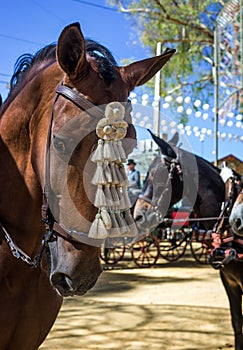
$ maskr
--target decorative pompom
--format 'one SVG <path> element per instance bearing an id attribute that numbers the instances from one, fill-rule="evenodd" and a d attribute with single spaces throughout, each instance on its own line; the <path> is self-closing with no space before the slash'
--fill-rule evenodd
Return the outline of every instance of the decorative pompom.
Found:
<path id="1" fill-rule="evenodd" d="M 115 164 L 115 168 L 119 182 L 121 186 L 129 186 L 130 184 L 130 183 L 127 177 L 124 166 L 123 164 Z"/>
<path id="2" fill-rule="evenodd" d="M 128 233 L 128 235 L 130 230 L 125 220 L 121 214 L 121 212 L 116 211 L 115 214 L 116 222 L 117 222 L 122 234 L 124 235 Z"/>
<path id="3" fill-rule="evenodd" d="M 112 223 L 112 227 L 109 234 L 110 237 L 116 237 L 120 236 L 121 233 L 120 230 L 118 223 L 116 219 L 115 214 L 114 212 L 111 212 L 110 215 Z"/>
<path id="4" fill-rule="evenodd" d="M 110 173 L 112 178 L 112 182 L 111 180 L 112 185 L 120 185 L 120 184 L 117 174 L 115 167 L 115 164 L 114 163 L 110 163 L 109 166 Z"/>
<path id="5" fill-rule="evenodd" d="M 233 177 L 233 173 L 232 169 L 228 168 L 230 167 L 224 166 L 221 171 L 220 174 L 221 177 L 225 184 L 229 178 Z"/>
<path id="6" fill-rule="evenodd" d="M 104 185 L 108 182 L 105 171 L 103 162 L 102 164 L 101 162 L 97 163 L 97 168 L 92 180 L 92 183 L 96 185 Z"/>
<path id="7" fill-rule="evenodd" d="M 101 215 L 99 214 L 97 214 L 94 221 L 93 222 L 90 228 L 89 232 L 88 237 L 98 239 L 105 239 L 107 236 L 108 238 L 108 232 L 104 225 L 103 220 L 102 222 Z"/>
<path id="8" fill-rule="evenodd" d="M 107 183 L 112 183 L 113 181 L 113 176 L 111 172 L 110 163 L 108 162 L 103 162 L 105 163 L 104 170 L 106 175 L 107 181 Z"/>
<path id="9" fill-rule="evenodd" d="M 103 150 L 103 146 L 104 142 L 102 139 L 99 139 L 97 148 L 96 148 L 91 156 L 91 161 L 96 162 L 94 163 L 99 162 L 100 162 L 104 160 Z"/>
<path id="10" fill-rule="evenodd" d="M 138 230 L 133 218 L 130 212 L 130 210 L 128 210 L 124 212 L 123 211 L 124 219 L 126 222 L 129 229 L 129 231 L 127 233 L 127 237 L 134 237 L 138 235 Z"/>
<path id="11" fill-rule="evenodd" d="M 104 195 L 105 195 L 105 199 L 104 206 L 105 206 L 109 207 L 113 205 L 113 200 L 111 192 L 111 186 L 108 184 L 107 184 L 103 187 Z"/>
<path id="12" fill-rule="evenodd" d="M 103 154 L 104 160 L 106 160 L 112 162 L 116 161 L 117 159 L 115 152 L 114 153 L 113 141 L 107 141 L 104 143 Z"/>
<path id="13" fill-rule="evenodd" d="M 115 101 L 108 104 L 105 109 L 105 114 L 106 118 L 108 118 L 111 122 L 114 121 L 121 119 L 123 119 L 125 114 L 125 109 L 123 105 L 119 102 L 118 102 Z"/>
<path id="14" fill-rule="evenodd" d="M 97 168 L 93 178 L 92 183 L 97 185 L 97 189 L 94 204 L 99 210 L 99 212 L 90 228 L 89 237 L 101 239 L 108 237 L 134 236 L 134 232 L 136 227 L 131 215 L 126 212 L 125 214 L 120 210 L 127 210 L 131 206 L 127 190 L 129 184 L 123 163 L 126 163 L 126 156 L 121 139 L 126 136 L 128 124 L 123 120 L 125 113 L 125 108 L 120 102 L 112 102 L 106 106 L 105 113 L 105 117 L 97 122 L 96 133 L 99 138 L 98 145 L 96 149 L 91 156 L 91 160 L 97 164 Z"/>
<path id="15" fill-rule="evenodd" d="M 112 225 L 112 223 L 110 215 L 106 209 L 104 208 L 102 208 L 100 212 L 100 215 L 106 229 L 111 229 Z"/>
<path id="16" fill-rule="evenodd" d="M 94 204 L 95 206 L 99 208 L 103 206 L 107 206 L 107 203 L 105 194 L 103 188 L 103 186 L 99 185 L 98 186 L 95 197 Z"/>
<path id="17" fill-rule="evenodd" d="M 121 199 L 121 195 L 120 188 L 112 185 L 110 188 L 110 190 L 112 198 L 112 206 L 117 208 L 119 209 Z"/>
<path id="18" fill-rule="evenodd" d="M 121 162 L 125 163 L 126 161 L 126 156 L 125 152 L 123 148 L 122 141 L 120 140 L 117 141 L 117 146 L 120 156 Z"/>
<path id="19" fill-rule="evenodd" d="M 119 142 L 115 140 L 114 142 L 113 140 L 113 145 L 114 153 L 116 158 L 116 162 L 120 163 L 121 161 L 121 157 L 118 147 L 117 142 Z"/>

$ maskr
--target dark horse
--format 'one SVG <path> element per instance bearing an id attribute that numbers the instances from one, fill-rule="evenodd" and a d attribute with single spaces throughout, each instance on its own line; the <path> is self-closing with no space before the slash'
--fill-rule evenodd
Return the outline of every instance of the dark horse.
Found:
<path id="1" fill-rule="evenodd" d="M 200 157 L 166 142 L 151 133 L 154 140 L 160 148 L 161 154 L 156 156 L 149 169 L 147 175 L 142 192 L 135 205 L 134 216 L 138 226 L 142 229 L 145 227 L 149 231 L 157 226 L 167 212 L 169 208 L 184 197 L 189 200 L 194 210 L 199 218 L 205 218 L 201 223 L 202 227 L 206 229 L 212 228 L 216 222 L 215 219 L 220 215 L 222 204 L 225 200 L 226 187 L 220 175 L 220 170 L 204 159 Z M 243 350 L 242 319 L 243 270 L 243 266 L 241 260 L 233 260 L 220 269 L 220 276 L 228 297 L 230 305 L 231 317 L 235 338 L 235 350 Z M 212 218 L 215 220 L 208 220 Z"/>
<path id="2" fill-rule="evenodd" d="M 175 50 L 167 50 L 163 55 L 139 61 L 123 67 L 118 67 L 109 51 L 101 45 L 90 40 L 85 41 L 78 22 L 63 29 L 57 44 L 46 47 L 33 56 L 25 55 L 18 62 L 11 83 L 12 87 L 9 96 L 0 109 L 1 155 L 0 180 L 1 189 L 0 218 L 1 243 L 0 248 L 0 327 L 1 331 L 0 349 L 17 350 L 36 350 L 44 340 L 57 317 L 64 296 L 84 294 L 94 285 L 102 270 L 99 259 L 100 243 L 86 236 L 98 209 L 92 203 L 89 195 L 95 190 L 91 183 L 89 164 L 90 153 L 97 144 L 98 139 L 95 133 L 95 127 L 99 119 L 103 118 L 102 108 L 96 107 L 115 101 L 121 102 L 128 106 L 127 98 L 134 87 L 146 83 L 169 59 Z M 56 192 L 55 202 L 59 199 L 60 221 L 56 221 L 51 212 L 56 203 L 49 203 L 48 190 Z M 126 148 L 129 153 L 135 140 L 135 131 L 130 123 L 126 136 L 132 140 Z M 65 160 L 72 149 L 66 168 L 60 168 L 61 161 Z M 74 148 L 72 142 L 80 131 L 80 137 Z M 68 188 L 64 196 L 57 196 L 62 192 L 62 187 Z M 76 121 L 73 129 L 72 120 L 77 116 L 81 116 Z M 42 250 L 47 251 L 40 264 Z M 94 112 L 84 111 L 91 108 Z M 53 147 L 53 154 L 48 153 Z"/>

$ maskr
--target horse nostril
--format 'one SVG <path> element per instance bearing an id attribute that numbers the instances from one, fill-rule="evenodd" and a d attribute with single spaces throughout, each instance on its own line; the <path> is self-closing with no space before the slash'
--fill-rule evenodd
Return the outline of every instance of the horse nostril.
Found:
<path id="1" fill-rule="evenodd" d="M 71 285 L 71 282 L 68 276 L 63 273 L 54 273 L 51 277 L 51 282 L 52 284 L 59 292 L 64 293 L 68 291 L 71 292 L 73 289 Z"/>
<path id="2" fill-rule="evenodd" d="M 141 215 L 137 215 L 134 219 L 135 221 L 139 221 L 143 219 L 143 216 Z"/>
<path id="3" fill-rule="evenodd" d="M 241 219 L 239 218 L 238 217 L 235 223 L 236 228 L 239 228 L 241 224 Z"/>

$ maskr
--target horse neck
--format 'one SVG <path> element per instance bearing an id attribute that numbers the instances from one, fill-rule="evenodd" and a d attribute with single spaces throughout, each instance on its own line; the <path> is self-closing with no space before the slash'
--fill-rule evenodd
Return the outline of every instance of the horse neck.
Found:
<path id="1" fill-rule="evenodd" d="M 197 159 L 199 175 L 199 179 L 198 194 L 197 199 L 195 205 L 195 211 L 199 216 L 203 218 L 218 217 L 221 211 L 222 202 L 224 201 L 225 197 L 225 186 L 221 178 L 218 170 L 208 162 L 202 158 L 198 157 Z M 208 225 L 211 226 L 213 222 L 208 221 Z"/>
<path id="2" fill-rule="evenodd" d="M 0 132 L 1 136 L 0 145 L 1 154 L 0 181 L 1 192 L 0 205 L 0 220 L 14 236 L 21 231 L 21 237 L 31 236 L 31 237 L 39 235 L 33 235 L 33 230 L 42 231 L 41 218 L 42 187 L 41 180 L 42 175 L 36 171 L 37 163 L 32 160 L 35 158 L 39 158 L 38 166 L 44 168 L 45 142 L 47 135 L 49 122 L 53 100 L 57 83 L 57 76 L 60 80 L 58 73 L 58 69 L 48 69 L 48 72 L 39 74 L 24 86 L 21 91 L 17 94 L 5 110 L 1 117 L 0 124 Z M 50 73 L 54 74 L 52 78 L 48 79 Z M 28 239 L 28 242 L 33 242 L 33 237 L 32 240 Z M 43 82 L 48 80 L 48 84 Z"/>

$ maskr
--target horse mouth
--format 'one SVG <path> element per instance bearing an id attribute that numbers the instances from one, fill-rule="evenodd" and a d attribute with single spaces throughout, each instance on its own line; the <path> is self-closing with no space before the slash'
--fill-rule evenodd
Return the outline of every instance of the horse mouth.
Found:
<path id="1" fill-rule="evenodd" d="M 237 218 L 232 224 L 233 231 L 237 234 L 241 236 L 243 236 L 243 219 L 239 218 Z"/>
<path id="2" fill-rule="evenodd" d="M 85 294 L 92 288 L 93 288 L 96 283 L 98 279 L 98 276 L 96 279 L 84 281 L 81 284 L 73 281 L 70 277 L 64 274 L 60 273 L 55 273 L 51 278 L 51 282 L 53 286 L 56 290 L 60 296 L 65 297 L 73 296 L 76 295 L 81 296 Z"/>

